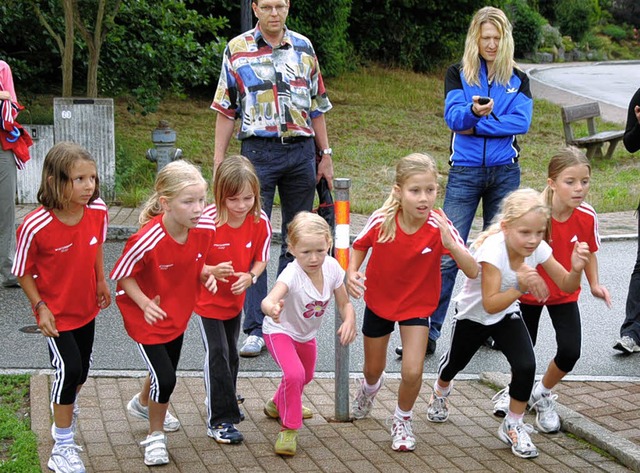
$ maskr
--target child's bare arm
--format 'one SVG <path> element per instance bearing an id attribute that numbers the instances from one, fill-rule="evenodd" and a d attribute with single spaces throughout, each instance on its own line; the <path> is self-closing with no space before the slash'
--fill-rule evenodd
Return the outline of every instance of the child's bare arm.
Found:
<path id="1" fill-rule="evenodd" d="M 458 266 L 468 278 L 473 279 L 477 277 L 479 270 L 478 264 L 466 247 L 454 238 L 448 223 L 446 215 L 442 209 L 437 209 L 433 214 L 440 230 L 441 238 L 444 247 L 448 250 Z"/>
<path id="2" fill-rule="evenodd" d="M 111 303 L 111 295 L 108 284 L 107 284 L 104 273 L 103 254 L 103 247 L 101 244 L 97 251 L 95 264 L 96 288 L 97 305 L 103 309 L 108 307 Z"/>
<path id="3" fill-rule="evenodd" d="M 20 277 L 17 277 L 21 287 L 28 299 L 32 307 L 38 313 L 38 326 L 44 336 L 51 337 L 58 337 L 59 333 L 56 327 L 55 318 L 53 314 L 48 307 L 45 301 L 42 300 L 33 276 L 27 273 Z"/>
<path id="4" fill-rule="evenodd" d="M 284 305 L 284 300 L 288 292 L 288 286 L 281 281 L 277 281 L 273 288 L 263 300 L 261 304 L 261 308 L 264 314 L 272 318 L 274 322 L 279 323 L 280 314 Z"/>
<path id="5" fill-rule="evenodd" d="M 597 257 L 595 253 L 591 253 L 589 261 L 585 267 L 585 274 L 590 285 L 592 296 L 603 299 L 608 308 L 612 308 L 612 303 L 610 294 L 607 288 L 601 285 L 599 281 L 599 274 Z"/>
<path id="6" fill-rule="evenodd" d="M 356 337 L 356 322 L 355 311 L 347 293 L 345 285 L 342 285 L 334 291 L 336 305 L 343 321 L 337 333 L 340 337 L 340 341 L 342 345 L 346 345 L 352 342 Z"/>
<path id="7" fill-rule="evenodd" d="M 148 324 L 152 324 L 167 317 L 166 312 L 160 308 L 160 298 L 158 294 L 152 299 L 145 295 L 140 288 L 134 277 L 128 277 L 119 280 L 120 285 L 125 292 L 138 306 L 143 311 L 143 315 Z"/>
<path id="8" fill-rule="evenodd" d="M 366 256 L 366 252 L 364 251 L 352 249 L 346 279 L 346 290 L 351 297 L 360 298 L 366 289 L 364 282 L 366 279 L 364 273 L 361 273 L 359 270 Z"/>
<path id="9" fill-rule="evenodd" d="M 501 287 L 502 275 L 499 269 L 489 263 L 481 262 L 482 270 L 481 278 L 482 296 L 482 302 L 484 310 L 490 314 L 494 314 L 506 309 L 523 294 L 514 287 L 501 292 Z"/>

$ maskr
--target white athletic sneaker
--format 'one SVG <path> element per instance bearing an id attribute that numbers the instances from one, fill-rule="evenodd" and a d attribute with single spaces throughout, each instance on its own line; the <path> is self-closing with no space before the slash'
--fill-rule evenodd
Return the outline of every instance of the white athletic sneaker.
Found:
<path id="1" fill-rule="evenodd" d="M 148 420 L 149 418 L 149 411 L 148 406 L 141 406 L 139 399 L 139 392 L 131 399 L 127 405 L 127 409 L 130 415 L 141 419 Z M 164 431 L 171 432 L 179 430 L 180 426 L 180 421 L 176 418 L 167 410 L 163 425 Z"/>
<path id="2" fill-rule="evenodd" d="M 373 406 L 374 399 L 384 383 L 385 373 L 383 372 L 380 378 L 380 385 L 374 392 L 369 394 L 365 392 L 364 387 L 365 380 L 363 378 L 356 382 L 358 386 L 356 396 L 352 405 L 353 417 L 356 419 L 361 419 L 367 416 L 370 412 Z"/>
<path id="3" fill-rule="evenodd" d="M 535 431 L 532 425 L 521 422 L 513 424 L 508 423 L 506 417 L 502 422 L 498 432 L 499 438 L 504 442 L 511 446 L 512 451 L 517 457 L 528 459 L 538 457 L 538 450 L 532 442 L 529 434 Z"/>
<path id="4" fill-rule="evenodd" d="M 243 357 L 255 357 L 260 355 L 265 348 L 265 343 L 263 337 L 255 335 L 249 335 L 245 341 L 242 347 L 239 352 L 239 355 Z"/>
<path id="5" fill-rule="evenodd" d="M 508 413 L 510 401 L 509 386 L 508 386 L 503 389 L 494 395 L 491 401 L 494 403 L 493 412 L 494 415 L 500 417 L 505 417 Z"/>
<path id="6" fill-rule="evenodd" d="M 536 427 L 544 433 L 555 433 L 559 431 L 561 427 L 561 420 L 555 409 L 555 402 L 557 398 L 557 394 L 551 393 L 537 397 L 534 397 L 535 385 L 529 400 L 529 409 L 536 409 Z"/>
<path id="7" fill-rule="evenodd" d="M 447 421 L 449 416 L 448 403 L 447 396 L 443 396 L 441 397 L 436 394 L 436 391 L 434 387 L 428 406 L 427 413 L 427 419 L 431 422 L 441 423 Z"/>
<path id="8" fill-rule="evenodd" d="M 66 444 L 55 443 L 49 459 L 47 465 L 49 469 L 57 473 L 85 473 L 85 467 L 79 455 L 82 448 L 74 443 Z"/>
<path id="9" fill-rule="evenodd" d="M 395 451 L 413 451 L 415 448 L 416 441 L 412 431 L 412 419 L 409 417 L 398 418 L 395 414 L 391 419 L 392 423 L 391 429 L 392 443 L 392 449 Z"/>
<path id="10" fill-rule="evenodd" d="M 612 348 L 619 350 L 623 352 L 628 353 L 640 352 L 640 347 L 632 337 L 626 335 L 618 339 Z"/>
<path id="11" fill-rule="evenodd" d="M 147 436 L 147 438 L 139 444 L 145 448 L 144 459 L 144 463 L 149 466 L 169 464 L 169 458 L 166 443 L 167 445 L 167 438 L 165 432 L 156 431 Z"/>

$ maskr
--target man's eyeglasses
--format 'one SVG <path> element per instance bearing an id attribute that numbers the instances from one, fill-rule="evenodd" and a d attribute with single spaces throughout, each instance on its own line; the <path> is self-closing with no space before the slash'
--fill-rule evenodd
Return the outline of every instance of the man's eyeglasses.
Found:
<path id="1" fill-rule="evenodd" d="M 278 14 L 281 14 L 287 11 L 288 7 L 288 5 L 278 5 L 276 6 L 259 6 L 258 9 L 264 14 L 269 14 L 275 9 Z"/>

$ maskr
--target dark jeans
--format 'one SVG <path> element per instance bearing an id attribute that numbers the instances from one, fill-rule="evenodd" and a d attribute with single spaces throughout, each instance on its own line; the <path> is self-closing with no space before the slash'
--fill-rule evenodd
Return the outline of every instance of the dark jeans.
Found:
<path id="1" fill-rule="evenodd" d="M 240 414 L 236 396 L 236 386 L 239 367 L 239 357 L 237 345 L 240 329 L 241 313 L 229 320 L 219 320 L 202 317 L 198 318 L 205 350 L 205 354 L 203 374 L 208 403 L 208 426 L 213 427 L 222 423 L 231 423 L 236 424 L 240 422 Z"/>
<path id="2" fill-rule="evenodd" d="M 290 144 L 284 144 L 259 139 L 249 138 L 242 141 L 241 153 L 251 161 L 255 168 L 260 182 L 262 208 L 270 218 L 276 189 L 277 188 L 280 200 L 282 215 L 282 242 L 277 275 L 294 259 L 287 251 L 286 237 L 288 224 L 299 211 L 312 211 L 316 188 L 315 144 L 312 138 Z M 263 271 L 256 284 L 247 289 L 244 307 L 245 315 L 243 326 L 244 334 L 262 336 L 262 322 L 264 317 L 260 305 L 267 293 L 267 271 Z"/>
<path id="3" fill-rule="evenodd" d="M 640 344 L 640 202 L 635 216 L 638 218 L 638 247 L 635 265 L 631 276 L 626 303 L 626 317 L 620 329 L 620 336 L 631 336 L 636 343 Z"/>
<path id="4" fill-rule="evenodd" d="M 519 187 L 520 183 L 520 167 L 517 162 L 505 165 L 492 167 L 472 167 L 454 166 L 450 167 L 443 208 L 444 212 L 466 242 L 468 238 L 478 205 L 482 199 L 483 217 L 483 230 L 488 227 L 498 212 L 502 201 L 505 196 Z M 434 340 L 439 339 L 448 310 L 453 289 L 455 284 L 458 268 L 454 260 L 447 256 L 443 256 L 441 264 L 441 273 L 442 283 L 440 297 L 438 306 L 431 316 L 431 326 L 429 337 Z"/>

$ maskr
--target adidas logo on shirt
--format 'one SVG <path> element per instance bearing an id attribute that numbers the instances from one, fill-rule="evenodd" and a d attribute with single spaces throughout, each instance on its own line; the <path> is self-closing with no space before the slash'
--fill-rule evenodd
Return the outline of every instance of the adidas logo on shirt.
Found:
<path id="1" fill-rule="evenodd" d="M 432 249 L 430 247 L 426 247 L 422 250 L 421 254 L 426 254 L 432 252 Z"/>
<path id="2" fill-rule="evenodd" d="M 89 244 L 90 246 L 93 245 L 97 244 L 98 243 L 98 239 L 94 236 L 93 236 Z"/>
<path id="3" fill-rule="evenodd" d="M 574 235 L 573 238 L 571 238 L 570 242 L 577 242 L 578 240 L 578 239 L 577 235 Z"/>

